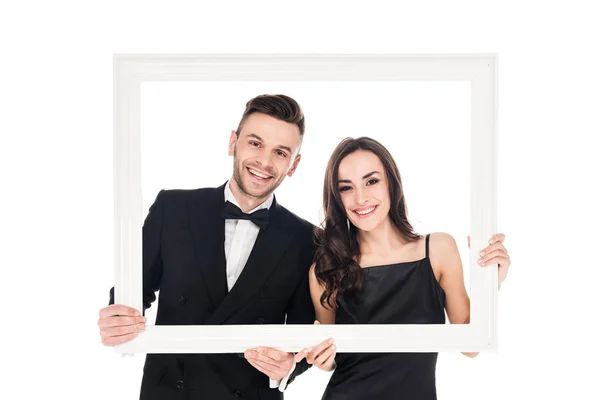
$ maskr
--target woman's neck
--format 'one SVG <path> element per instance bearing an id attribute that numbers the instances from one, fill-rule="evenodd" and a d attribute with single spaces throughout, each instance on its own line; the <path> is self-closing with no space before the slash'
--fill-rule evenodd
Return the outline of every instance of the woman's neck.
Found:
<path id="1" fill-rule="evenodd" d="M 407 243 L 401 232 L 393 225 L 390 219 L 388 219 L 371 231 L 363 231 L 359 230 L 357 233 L 357 238 L 359 246 L 359 251 L 361 255 L 374 254 L 388 254 Z"/>

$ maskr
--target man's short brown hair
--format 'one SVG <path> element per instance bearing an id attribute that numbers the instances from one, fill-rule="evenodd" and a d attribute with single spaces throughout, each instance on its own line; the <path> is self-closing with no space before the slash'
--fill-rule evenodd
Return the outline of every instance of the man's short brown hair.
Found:
<path id="1" fill-rule="evenodd" d="M 300 131 L 301 137 L 304 133 L 305 125 L 304 115 L 299 105 L 295 100 L 288 96 L 280 94 L 270 95 L 260 95 L 248 101 L 244 113 L 236 131 L 237 136 L 239 137 L 243 124 L 250 115 L 256 112 L 266 114 L 279 120 L 297 125 Z"/>

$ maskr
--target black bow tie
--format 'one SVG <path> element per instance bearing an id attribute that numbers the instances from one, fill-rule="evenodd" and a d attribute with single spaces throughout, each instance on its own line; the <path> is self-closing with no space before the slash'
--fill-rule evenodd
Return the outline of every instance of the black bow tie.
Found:
<path id="1" fill-rule="evenodd" d="M 222 216 L 226 219 L 248 220 L 252 222 L 260 228 L 264 229 L 268 226 L 269 222 L 269 209 L 261 209 L 249 214 L 243 213 L 241 209 L 232 203 L 228 201 L 225 204 L 222 214 Z"/>

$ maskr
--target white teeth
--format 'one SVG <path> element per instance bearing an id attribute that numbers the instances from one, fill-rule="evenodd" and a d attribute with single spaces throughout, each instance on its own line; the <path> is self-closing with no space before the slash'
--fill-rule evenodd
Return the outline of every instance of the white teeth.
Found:
<path id="1" fill-rule="evenodd" d="M 370 213 L 376 208 L 374 207 L 371 208 L 363 211 L 354 211 L 358 214 L 361 215 L 365 215 Z"/>
<path id="2" fill-rule="evenodd" d="M 265 179 L 269 178 L 269 176 L 261 174 L 251 169 L 249 169 L 250 173 L 261 178 Z"/>

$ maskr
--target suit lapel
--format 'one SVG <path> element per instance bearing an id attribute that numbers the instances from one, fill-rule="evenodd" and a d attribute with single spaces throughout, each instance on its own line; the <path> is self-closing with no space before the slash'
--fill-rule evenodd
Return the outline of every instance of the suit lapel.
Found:
<path id="1" fill-rule="evenodd" d="M 195 253 L 205 285 L 215 309 L 220 305 L 227 293 L 226 268 L 226 262 L 224 249 L 225 233 L 225 224 L 220 212 L 224 203 L 224 185 L 206 196 L 195 198 L 190 205 L 190 221 Z"/>
<path id="2" fill-rule="evenodd" d="M 270 222 L 267 229 L 261 229 L 247 262 L 235 284 L 216 311 L 206 324 L 213 325 L 222 324 L 243 305 L 256 295 L 283 255 L 293 237 L 292 233 L 284 228 L 284 224 L 281 217 L 282 210 L 274 200 L 270 213 Z"/>

